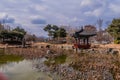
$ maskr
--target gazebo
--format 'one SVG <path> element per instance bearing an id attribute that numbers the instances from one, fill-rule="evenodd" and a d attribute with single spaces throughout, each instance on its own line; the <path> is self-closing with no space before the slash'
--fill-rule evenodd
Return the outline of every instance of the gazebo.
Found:
<path id="1" fill-rule="evenodd" d="M 74 46 L 77 50 L 77 48 L 82 49 L 89 49 L 91 45 L 90 46 L 89 38 L 96 35 L 96 32 L 92 31 L 85 30 L 82 28 L 81 30 L 77 31 L 73 34 L 74 39 L 75 37 L 75 42 Z"/>

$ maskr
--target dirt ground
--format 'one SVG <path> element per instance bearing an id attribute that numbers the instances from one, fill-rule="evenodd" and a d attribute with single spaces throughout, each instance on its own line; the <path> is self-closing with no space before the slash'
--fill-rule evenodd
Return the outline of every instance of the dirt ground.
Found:
<path id="1" fill-rule="evenodd" d="M 61 46 L 70 47 L 74 45 L 72 44 L 52 44 L 41 42 L 37 43 L 32 44 L 32 46 L 43 46 L 50 45 L 60 47 Z M 98 45 L 99 47 L 97 48 L 112 48 L 119 49 L 120 51 L 120 44 L 103 44 L 105 45 L 101 44 L 91 44 L 94 45 Z M 0 44 L 0 48 L 11 47 L 15 47 L 15 45 L 13 46 L 5 44 Z"/>
<path id="2" fill-rule="evenodd" d="M 106 44 L 104 45 L 100 45 L 100 47 L 105 48 L 103 47 L 107 48 L 111 48 L 120 49 L 120 44 Z"/>
<path id="3" fill-rule="evenodd" d="M 96 44 L 103 48 L 105 47 L 106 48 L 115 48 L 120 49 L 120 44 Z M 38 46 L 41 45 L 53 45 L 55 44 L 43 43 L 35 43 L 34 45 Z M 54 45 L 61 46 L 73 46 L 73 44 L 56 44 Z M 93 43 L 93 45 L 94 45 L 94 44 Z"/>

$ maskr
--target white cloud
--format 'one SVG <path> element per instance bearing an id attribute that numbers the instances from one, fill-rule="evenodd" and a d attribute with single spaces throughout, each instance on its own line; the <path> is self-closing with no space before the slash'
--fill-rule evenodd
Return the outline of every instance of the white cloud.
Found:
<path id="1" fill-rule="evenodd" d="M 114 4 L 110 4 L 109 7 L 112 11 L 118 14 L 120 13 L 120 9 L 119 11 L 120 8 L 120 5 Z"/>
<path id="2" fill-rule="evenodd" d="M 28 18 L 30 19 L 34 19 L 38 18 L 45 19 L 43 16 L 37 15 L 32 15 Z"/>
<path id="3" fill-rule="evenodd" d="M 3 12 L 0 12 L 0 18 L 3 18 L 7 16 L 7 13 Z"/>
<path id="4" fill-rule="evenodd" d="M 48 8 L 47 7 L 46 5 L 41 5 L 35 4 L 37 5 L 31 5 L 30 7 L 38 11 L 44 11 Z"/>
<path id="5" fill-rule="evenodd" d="M 101 8 L 97 8 L 99 9 L 96 9 L 92 11 L 88 11 L 84 13 L 85 15 L 89 16 L 93 16 L 97 17 L 101 16 L 102 12 L 103 14 L 103 9 Z"/>
<path id="6" fill-rule="evenodd" d="M 106 19 L 111 19 L 115 16 L 116 17 L 120 17 L 119 13 L 120 13 L 119 9 L 120 7 L 120 0 L 103 0 L 105 1 L 97 0 L 58 0 L 60 1 L 56 0 L 1 0 L 0 5 L 0 18 L 5 17 L 7 15 L 15 19 L 15 23 L 23 24 L 21 25 L 25 26 L 25 28 L 29 30 L 29 29 L 33 30 L 33 28 L 35 28 L 33 32 L 37 32 L 37 30 L 38 26 L 31 24 L 31 20 L 34 19 L 43 19 L 47 21 L 47 23 L 52 24 L 64 24 L 69 25 L 69 24 L 74 26 L 79 25 L 83 25 L 89 23 L 94 23 L 97 19 L 99 17 L 103 17 L 104 21 Z"/>
<path id="7" fill-rule="evenodd" d="M 90 0 L 82 0 L 81 2 L 81 6 L 88 6 L 92 4 L 92 1 Z"/>
<path id="8" fill-rule="evenodd" d="M 77 20 L 78 22 L 78 18 L 76 17 L 74 17 L 72 21 L 76 22 Z"/>

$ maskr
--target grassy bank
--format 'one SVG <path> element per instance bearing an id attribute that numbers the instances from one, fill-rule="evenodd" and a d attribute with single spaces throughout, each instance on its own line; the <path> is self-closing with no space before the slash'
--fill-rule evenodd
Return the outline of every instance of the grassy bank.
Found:
<path id="1" fill-rule="evenodd" d="M 4 64 L 8 62 L 18 62 L 24 59 L 23 58 L 23 57 L 15 55 L 9 55 L 3 54 L 5 55 L 0 55 L 0 64 Z"/>

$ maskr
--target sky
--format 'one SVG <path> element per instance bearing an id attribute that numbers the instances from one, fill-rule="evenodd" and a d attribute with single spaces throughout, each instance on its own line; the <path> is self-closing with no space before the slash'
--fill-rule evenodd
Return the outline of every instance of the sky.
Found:
<path id="1" fill-rule="evenodd" d="M 103 27 L 105 28 L 108 24 L 114 18 L 119 18 L 120 16 L 120 0 L 0 0 L 0 21 L 5 20 L 5 23 L 11 25 L 11 27 L 20 26 L 32 34 L 36 34 L 38 36 L 43 36 L 48 34 L 43 31 L 44 26 L 48 24 L 63 25 L 75 27 L 78 26 L 82 26 L 87 24 L 96 25 L 98 19 L 103 19 Z"/>

